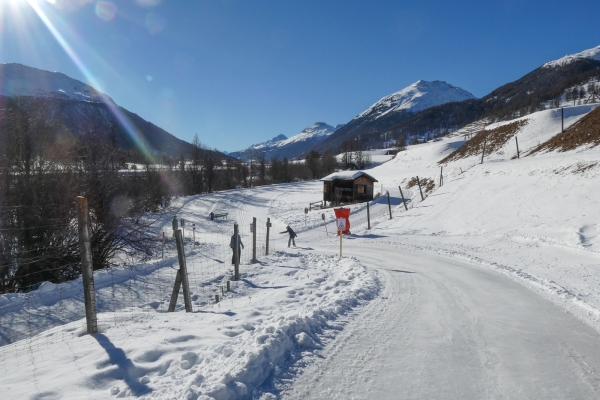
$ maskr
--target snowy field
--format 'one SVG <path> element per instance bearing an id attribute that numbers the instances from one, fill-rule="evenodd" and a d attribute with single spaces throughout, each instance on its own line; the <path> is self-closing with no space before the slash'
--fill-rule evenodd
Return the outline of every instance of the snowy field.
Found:
<path id="1" fill-rule="evenodd" d="M 221 265 L 206 281 L 198 271 L 193 280 L 194 313 L 165 313 L 176 257 L 171 247 L 164 261 L 157 259 L 117 280 L 98 274 L 99 291 L 126 303 L 132 285 L 139 293 L 149 281 L 156 290 L 137 299 L 134 307 L 105 308 L 101 316 L 101 335 L 85 336 L 81 300 L 75 292 L 80 282 L 64 284 L 64 296 L 28 310 L 23 305 L 37 294 L 0 296 L 0 321 L 4 331 L 9 324 L 21 340 L 0 347 L 0 391 L 4 398 L 59 399 L 141 397 L 186 399 L 365 398 L 591 398 L 600 388 L 596 372 L 600 362 L 594 349 L 600 341 L 600 231 L 598 221 L 600 178 L 599 149 L 582 149 L 564 153 L 546 153 L 514 160 L 513 140 L 483 160 L 476 156 L 444 165 L 444 185 L 439 187 L 440 166 L 436 163 L 465 142 L 458 136 L 412 147 L 367 172 L 379 180 L 374 190 L 383 195 L 372 203 L 372 230 L 367 230 L 364 205 L 352 206 L 352 234 L 344 239 L 344 257 L 339 259 L 339 239 L 333 235 L 332 209 L 303 212 L 309 203 L 322 199 L 321 181 L 269 186 L 176 199 L 172 211 L 196 226 L 198 247 L 192 250 L 189 228 L 186 232 L 189 266 L 200 272 L 204 265 Z M 561 131 L 561 111 L 547 110 L 524 118 L 529 120 L 518 134 L 521 155 Z M 228 241 L 234 221 L 240 224 L 244 244 L 242 277 L 218 303 L 210 300 L 231 276 L 230 252 L 210 252 Z M 254 216 L 264 228 L 268 217 L 272 223 L 270 256 L 259 253 L 257 264 L 250 264 L 250 225 Z M 417 190 L 405 186 L 416 175 L 436 181 L 436 186 L 422 202 Z M 589 106 L 565 108 L 565 126 L 570 126 L 590 110 Z M 278 234 L 289 224 L 298 232 L 297 247 L 287 248 L 287 235 Z M 66 326 L 51 318 L 57 310 L 74 310 Z M 229 212 L 228 221 L 210 222 L 207 217 L 210 212 Z M 399 201 L 400 184 L 409 203 L 408 212 Z M 34 322 L 40 332 L 30 339 L 24 334 Z M 392 220 L 387 213 L 387 191 L 391 194 Z M 163 231 L 170 233 L 170 218 L 165 216 Z"/>

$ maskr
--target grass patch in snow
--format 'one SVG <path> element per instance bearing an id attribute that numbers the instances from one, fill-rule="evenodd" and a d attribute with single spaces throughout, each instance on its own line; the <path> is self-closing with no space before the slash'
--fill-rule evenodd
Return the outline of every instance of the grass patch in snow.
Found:
<path id="1" fill-rule="evenodd" d="M 548 152 L 556 150 L 563 152 L 575 149 L 582 146 L 587 145 L 594 147 L 600 145 L 600 108 L 596 108 L 568 129 L 534 148 L 528 155 L 544 151 Z"/>
<path id="2" fill-rule="evenodd" d="M 440 164 L 445 164 L 452 161 L 456 161 L 462 159 L 472 156 L 481 155 L 485 142 L 485 154 L 491 154 L 501 149 L 505 143 L 517 134 L 521 129 L 527 125 L 528 120 L 522 120 L 500 126 L 490 130 L 485 130 L 481 131 L 454 152 L 437 163 Z"/>

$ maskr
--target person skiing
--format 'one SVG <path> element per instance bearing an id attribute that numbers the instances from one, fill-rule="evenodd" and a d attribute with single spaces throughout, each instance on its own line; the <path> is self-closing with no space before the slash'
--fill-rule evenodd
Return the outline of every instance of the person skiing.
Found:
<path id="1" fill-rule="evenodd" d="M 231 236 L 230 244 L 230 248 L 231 248 L 233 252 L 232 257 L 232 265 L 235 264 L 235 243 L 236 239 L 235 234 Z M 244 248 L 239 232 L 237 236 L 238 244 L 238 261 L 240 257 L 241 259 L 241 249 Z"/>
<path id="2" fill-rule="evenodd" d="M 288 247 L 290 247 L 290 244 L 293 243 L 293 246 L 296 247 L 295 241 L 295 237 L 297 237 L 296 233 L 292 230 L 292 229 L 289 225 L 287 226 L 286 227 L 286 231 L 280 232 L 280 234 L 284 234 L 289 233 Z"/>

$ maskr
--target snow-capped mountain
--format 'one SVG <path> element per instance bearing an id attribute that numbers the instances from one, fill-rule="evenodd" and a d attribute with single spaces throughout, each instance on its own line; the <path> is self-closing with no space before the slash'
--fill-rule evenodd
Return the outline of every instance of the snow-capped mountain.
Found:
<path id="1" fill-rule="evenodd" d="M 109 101 L 114 103 L 110 97 L 98 91 L 92 87 L 84 83 L 58 72 L 52 72 L 38 69 L 15 63 L 8 63 L 4 64 L 0 63 L 0 96 L 13 97 L 20 96 L 44 97 L 77 100 L 80 101 L 103 102 Z"/>
<path id="2" fill-rule="evenodd" d="M 437 81 L 429 82 L 420 80 L 395 93 L 384 97 L 355 118 L 364 118 L 375 119 L 383 117 L 387 114 L 402 111 L 409 111 L 415 113 L 428 108 L 454 101 L 460 101 L 475 98 L 471 93 L 442 81 Z"/>
<path id="3" fill-rule="evenodd" d="M 595 60 L 600 61 L 600 45 L 591 49 L 585 50 L 581 52 L 565 56 L 559 59 L 548 62 L 543 65 L 543 67 L 552 67 L 563 66 L 571 63 L 578 60 L 586 58 Z"/>
<path id="4" fill-rule="evenodd" d="M 345 140 L 351 140 L 356 137 L 382 132 L 399 123 L 410 118 L 419 112 L 430 108 L 452 102 L 459 102 L 475 98 L 471 93 L 442 81 L 435 81 L 431 82 L 420 80 L 407 87 L 383 98 L 361 113 L 321 143 L 319 149 L 320 151 L 337 149 Z"/>
<path id="5" fill-rule="evenodd" d="M 335 127 L 323 122 L 317 122 L 298 133 L 288 138 L 284 135 L 280 135 L 268 141 L 250 146 L 248 149 L 237 152 L 237 155 L 245 159 L 252 157 L 256 157 L 256 154 L 264 152 L 267 159 L 275 156 L 281 159 L 285 157 L 292 158 L 303 156 L 307 152 L 316 144 L 328 137 L 343 125 L 339 125 Z M 229 154 L 234 156 L 234 153 Z"/>
<path id="6" fill-rule="evenodd" d="M 316 142 L 332 134 L 337 129 L 323 122 L 316 122 L 299 133 L 289 138 L 285 137 L 285 135 L 280 135 L 270 141 L 260 144 L 251 146 L 250 149 L 262 150 L 268 147 L 274 147 L 281 148 L 296 143 L 311 141 Z M 279 138 L 279 140 L 274 140 Z"/>

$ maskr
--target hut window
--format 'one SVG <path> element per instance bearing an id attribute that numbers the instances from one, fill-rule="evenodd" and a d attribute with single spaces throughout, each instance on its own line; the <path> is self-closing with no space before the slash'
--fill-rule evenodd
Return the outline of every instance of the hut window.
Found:
<path id="1" fill-rule="evenodd" d="M 357 193 L 360 194 L 364 194 L 365 192 L 365 187 L 366 186 L 361 185 L 357 186 Z"/>

